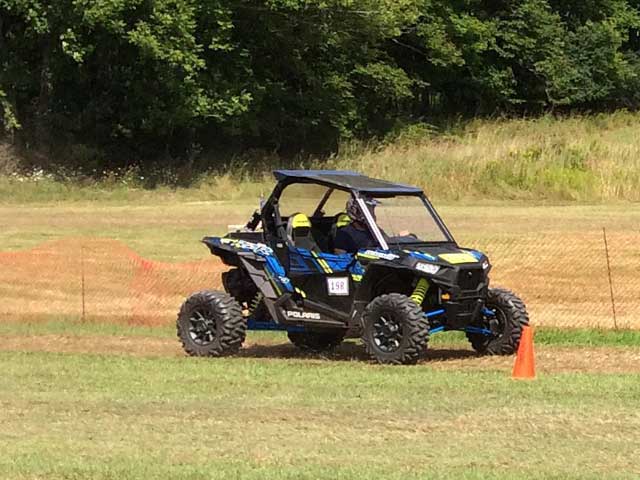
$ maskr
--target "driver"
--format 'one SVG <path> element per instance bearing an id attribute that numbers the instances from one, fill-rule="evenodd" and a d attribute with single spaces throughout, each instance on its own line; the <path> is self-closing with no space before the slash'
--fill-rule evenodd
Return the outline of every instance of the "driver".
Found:
<path id="1" fill-rule="evenodd" d="M 348 200 L 346 207 L 346 212 L 351 220 L 350 224 L 339 229 L 336 234 L 334 245 L 335 253 L 355 253 L 360 249 L 377 246 L 377 242 L 367 226 L 365 216 L 355 199 L 353 197 Z M 375 207 L 379 203 L 371 197 L 362 197 L 373 218 L 375 219 Z"/>

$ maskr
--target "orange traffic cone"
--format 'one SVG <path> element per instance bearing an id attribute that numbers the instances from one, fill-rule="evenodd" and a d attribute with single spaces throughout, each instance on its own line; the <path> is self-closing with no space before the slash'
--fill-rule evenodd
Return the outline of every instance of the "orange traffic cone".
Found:
<path id="1" fill-rule="evenodd" d="M 535 360 L 533 340 L 533 329 L 529 326 L 524 326 L 512 374 L 512 378 L 517 379 L 531 379 L 535 378 Z"/>

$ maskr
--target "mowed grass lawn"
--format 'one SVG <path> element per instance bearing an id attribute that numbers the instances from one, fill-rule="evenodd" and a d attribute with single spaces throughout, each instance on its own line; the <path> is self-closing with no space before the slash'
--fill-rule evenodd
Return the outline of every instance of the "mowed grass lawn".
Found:
<path id="1" fill-rule="evenodd" d="M 0 479 L 288 479 L 435 478 L 458 479 L 517 478 L 638 478 L 637 454 L 640 443 L 640 379 L 638 375 L 560 374 L 539 376 L 536 381 L 513 381 L 504 370 L 440 370 L 423 364 L 417 367 L 383 367 L 359 361 L 336 361 L 319 359 L 237 358 L 220 359 L 152 358 L 110 355 L 4 352 L 0 354 L 1 381 L 0 398 Z"/>

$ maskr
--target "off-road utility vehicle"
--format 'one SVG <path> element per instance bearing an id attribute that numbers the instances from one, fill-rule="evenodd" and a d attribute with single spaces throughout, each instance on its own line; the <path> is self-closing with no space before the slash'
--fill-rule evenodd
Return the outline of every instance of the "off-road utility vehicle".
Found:
<path id="1" fill-rule="evenodd" d="M 222 237 L 205 237 L 202 242 L 231 269 L 222 278 L 225 291 L 201 291 L 190 296 L 182 306 L 177 321 L 178 335 L 187 354 L 198 356 L 221 356 L 236 353 L 242 344 L 247 330 L 285 330 L 292 342 L 300 348 L 317 351 L 337 346 L 346 338 L 360 337 L 368 353 L 379 363 L 413 364 L 425 349 L 430 334 L 446 330 L 463 330 L 476 352 L 487 354 L 512 354 L 518 347 L 523 326 L 528 324 L 528 315 L 523 301 L 508 290 L 489 287 L 490 262 L 482 252 L 459 247 L 426 196 L 420 188 L 375 179 L 348 171 L 302 170 L 279 170 L 274 172 L 278 184 L 245 226 Z M 354 253 L 335 252 L 334 244 L 339 231 L 350 223 L 351 218 L 344 213 L 349 198 L 361 212 L 373 244 Z"/>

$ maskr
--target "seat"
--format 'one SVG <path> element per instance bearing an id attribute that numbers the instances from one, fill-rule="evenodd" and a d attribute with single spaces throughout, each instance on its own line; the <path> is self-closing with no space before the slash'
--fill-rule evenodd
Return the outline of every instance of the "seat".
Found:
<path id="1" fill-rule="evenodd" d="M 293 246 L 315 252 L 319 252 L 321 251 L 312 235 L 311 228 L 311 223 L 308 217 L 302 213 L 295 213 L 290 216 L 287 222 L 287 226 L 286 233 L 288 242 Z"/>
<path id="2" fill-rule="evenodd" d="M 331 227 L 328 243 L 330 252 L 333 252 L 335 247 L 335 241 L 338 230 L 350 224 L 352 220 L 345 212 L 341 212 L 335 216 L 335 220 Z"/>
<path id="3" fill-rule="evenodd" d="M 348 214 L 344 212 L 342 212 L 338 214 L 337 213 L 335 222 L 336 230 L 340 228 L 344 227 L 350 224 L 352 221 Z"/>

